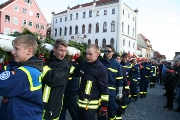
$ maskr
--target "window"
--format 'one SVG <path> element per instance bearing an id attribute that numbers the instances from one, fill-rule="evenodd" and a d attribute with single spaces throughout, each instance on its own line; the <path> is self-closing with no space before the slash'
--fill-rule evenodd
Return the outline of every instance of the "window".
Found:
<path id="1" fill-rule="evenodd" d="M 133 48 L 135 48 L 135 41 L 133 44 Z"/>
<path id="2" fill-rule="evenodd" d="M 132 37 L 134 37 L 134 29 L 133 27 L 132 33 Z"/>
<path id="3" fill-rule="evenodd" d="M 106 44 L 106 39 L 104 38 L 102 42 L 102 48 L 104 48 L 105 50 Z"/>
<path id="4" fill-rule="evenodd" d="M 115 14 L 115 8 L 112 9 L 112 14 Z"/>
<path id="5" fill-rule="evenodd" d="M 82 34 L 85 34 L 85 25 L 83 23 L 82 30 Z"/>
<path id="6" fill-rule="evenodd" d="M 40 18 L 40 14 L 38 12 L 36 15 L 37 18 Z"/>
<path id="7" fill-rule="evenodd" d="M 72 26 L 70 26 L 69 31 L 69 35 L 73 34 L 72 33 Z"/>
<path id="8" fill-rule="evenodd" d="M 23 14 L 27 14 L 27 9 L 23 8 Z"/>
<path id="9" fill-rule="evenodd" d="M 72 20 L 72 14 L 70 14 L 70 20 Z"/>
<path id="10" fill-rule="evenodd" d="M 90 10 L 89 13 L 89 17 L 92 17 L 92 10 Z"/>
<path id="11" fill-rule="evenodd" d="M 98 45 L 98 39 L 96 39 L 95 42 L 96 45 Z"/>
<path id="12" fill-rule="evenodd" d="M 57 23 L 57 19 L 55 19 L 55 23 Z"/>
<path id="13" fill-rule="evenodd" d="M 13 24 L 18 25 L 18 18 L 13 17 Z"/>
<path id="14" fill-rule="evenodd" d="M 88 45 L 91 45 L 91 40 L 89 38 L 88 42 Z"/>
<path id="15" fill-rule="evenodd" d="M 128 36 L 130 31 L 129 30 L 130 28 L 128 24 Z"/>
<path id="16" fill-rule="evenodd" d="M 97 11 L 96 14 L 96 16 L 99 16 L 99 11 Z"/>
<path id="17" fill-rule="evenodd" d="M 123 16 L 124 14 L 124 9 L 123 11 Z"/>
<path id="18" fill-rule="evenodd" d="M 9 35 L 10 33 L 10 28 L 4 28 L 4 33 L 5 35 Z"/>
<path id="19" fill-rule="evenodd" d="M 65 17 L 65 21 L 67 21 L 67 17 Z"/>
<path id="20" fill-rule="evenodd" d="M 57 29 L 55 27 L 55 31 L 54 36 L 57 36 Z"/>
<path id="21" fill-rule="evenodd" d="M 62 22 L 62 18 L 60 18 L 60 22 Z"/>
<path id="22" fill-rule="evenodd" d="M 122 22 L 122 32 L 124 32 L 124 22 Z"/>
<path id="23" fill-rule="evenodd" d="M 131 45 L 130 40 L 129 42 L 129 48 Z"/>
<path id="24" fill-rule="evenodd" d="M 29 20 L 28 26 L 30 29 L 33 25 L 34 24 L 30 21 Z"/>
<path id="25" fill-rule="evenodd" d="M 29 16 L 33 16 L 33 11 L 29 11 Z"/>
<path id="26" fill-rule="evenodd" d="M 76 24 L 75 30 L 75 34 L 78 34 L 78 26 Z"/>
<path id="27" fill-rule="evenodd" d="M 19 12 L 19 7 L 18 6 L 14 6 L 13 10 L 14 8 L 14 11 Z"/>
<path id="28" fill-rule="evenodd" d="M 41 30 L 44 30 L 45 29 L 44 25 L 41 25 Z"/>
<path id="29" fill-rule="evenodd" d="M 123 46 L 125 46 L 125 39 L 123 39 Z"/>
<path id="30" fill-rule="evenodd" d="M 113 20 L 111 23 L 111 31 L 114 32 L 115 30 L 115 22 Z"/>
<path id="31" fill-rule="evenodd" d="M 104 10 L 104 15 L 107 15 L 107 10 Z"/>
<path id="32" fill-rule="evenodd" d="M 26 20 L 22 20 L 22 26 L 26 26 Z"/>
<path id="33" fill-rule="evenodd" d="M 39 29 L 39 24 L 36 24 L 36 29 Z"/>
<path id="34" fill-rule="evenodd" d="M 88 31 L 88 33 L 91 33 L 92 26 L 93 25 L 89 24 Z"/>
<path id="35" fill-rule="evenodd" d="M 96 23 L 96 33 L 99 33 L 99 23 Z"/>
<path id="36" fill-rule="evenodd" d="M 5 21 L 6 23 L 10 23 L 10 16 L 9 15 L 5 15 Z"/>
<path id="37" fill-rule="evenodd" d="M 76 19 L 78 19 L 78 13 L 76 13 Z"/>
<path id="38" fill-rule="evenodd" d="M 86 14 L 86 12 L 83 12 L 83 18 L 85 18 Z"/>
<path id="39" fill-rule="evenodd" d="M 130 20 L 130 14 L 128 12 L 128 17 Z"/>
<path id="40" fill-rule="evenodd" d="M 27 3 L 32 4 L 32 1 L 30 0 L 23 0 Z"/>
<path id="41" fill-rule="evenodd" d="M 67 33 L 67 27 L 65 27 L 64 31 L 64 35 L 68 34 Z"/>
<path id="42" fill-rule="evenodd" d="M 115 39 L 111 38 L 110 43 L 110 45 L 114 46 L 114 40 Z"/>
<path id="43" fill-rule="evenodd" d="M 61 37 L 62 33 L 62 28 L 60 28 L 59 36 L 60 35 Z"/>
<path id="44" fill-rule="evenodd" d="M 108 23 L 104 22 L 103 27 L 103 32 L 107 32 L 107 24 Z"/>

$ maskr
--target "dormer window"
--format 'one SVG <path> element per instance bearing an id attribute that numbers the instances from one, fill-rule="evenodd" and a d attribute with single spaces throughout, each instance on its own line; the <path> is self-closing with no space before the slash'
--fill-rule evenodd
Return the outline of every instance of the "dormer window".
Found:
<path id="1" fill-rule="evenodd" d="M 39 18 L 40 16 L 39 12 L 38 14 L 37 12 L 36 17 Z"/>
<path id="2" fill-rule="evenodd" d="M 32 4 L 32 0 L 23 0 L 27 3 Z"/>

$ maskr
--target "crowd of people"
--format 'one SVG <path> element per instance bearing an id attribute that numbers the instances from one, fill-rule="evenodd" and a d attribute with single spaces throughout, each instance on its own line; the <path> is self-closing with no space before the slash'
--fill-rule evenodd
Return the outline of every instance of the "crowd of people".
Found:
<path id="1" fill-rule="evenodd" d="M 95 120 L 96 116 L 98 120 L 122 120 L 122 114 L 124 114 L 126 109 L 132 100 L 136 101 L 139 99 L 145 99 L 148 94 L 148 87 L 152 89 L 155 87 L 155 84 L 159 83 L 165 86 L 166 93 L 163 95 L 167 96 L 167 103 L 164 107 L 172 111 L 174 98 L 178 104 L 178 108 L 174 110 L 180 113 L 180 65 L 180 61 L 177 59 L 173 65 L 169 62 L 165 61 L 159 63 L 155 60 L 151 60 L 144 58 L 130 57 L 128 53 L 124 53 L 121 55 L 115 53 L 115 48 L 111 45 L 106 45 L 104 52 L 104 56 L 100 58 L 100 50 L 99 46 L 95 44 L 89 45 L 86 51 L 86 59 L 82 61 L 78 60 L 78 55 L 72 57 L 72 61 L 68 61 L 64 58 L 66 57 L 68 44 L 63 40 L 58 39 L 55 43 L 49 59 L 43 60 L 35 56 L 36 51 L 38 46 L 35 38 L 29 35 L 23 35 L 16 38 L 13 42 L 14 49 L 12 53 L 14 60 L 5 65 L 1 66 L 0 71 L 0 96 L 4 96 L 3 97 L 0 109 L 0 120 L 17 120 L 21 119 L 26 120 L 65 120 L 67 110 L 73 120 Z"/>

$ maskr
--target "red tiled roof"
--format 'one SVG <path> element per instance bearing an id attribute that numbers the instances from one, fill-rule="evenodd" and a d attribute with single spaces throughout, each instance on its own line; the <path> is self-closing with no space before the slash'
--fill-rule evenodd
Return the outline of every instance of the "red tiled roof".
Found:
<path id="1" fill-rule="evenodd" d="M 4 8 L 6 6 L 15 1 L 16 0 L 9 0 L 5 2 L 0 4 L 0 9 Z"/>

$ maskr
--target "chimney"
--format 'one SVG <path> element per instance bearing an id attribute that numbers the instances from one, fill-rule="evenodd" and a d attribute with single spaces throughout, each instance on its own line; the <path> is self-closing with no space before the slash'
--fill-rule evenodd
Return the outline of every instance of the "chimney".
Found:
<path id="1" fill-rule="evenodd" d="M 138 12 L 137 7 L 136 10 L 133 11 L 137 14 Z"/>

